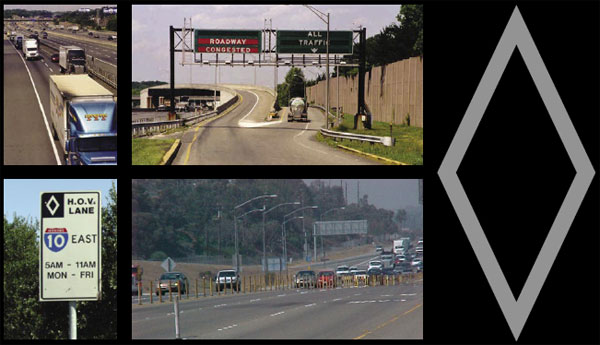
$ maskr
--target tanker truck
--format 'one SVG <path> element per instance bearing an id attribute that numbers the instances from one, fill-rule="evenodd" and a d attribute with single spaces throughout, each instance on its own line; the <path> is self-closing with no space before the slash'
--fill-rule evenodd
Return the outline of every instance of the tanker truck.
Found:
<path id="1" fill-rule="evenodd" d="M 308 121 L 307 110 L 308 106 L 307 101 L 300 97 L 296 97 L 291 99 L 289 103 L 289 107 L 288 122 L 291 122 L 295 120 Z"/>

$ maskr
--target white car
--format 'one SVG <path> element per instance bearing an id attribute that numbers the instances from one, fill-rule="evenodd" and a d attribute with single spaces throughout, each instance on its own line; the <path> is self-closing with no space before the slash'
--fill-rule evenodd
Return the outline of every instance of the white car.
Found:
<path id="1" fill-rule="evenodd" d="M 372 268 L 376 268 L 381 269 L 383 268 L 383 263 L 381 261 L 377 260 L 372 260 L 374 261 L 370 261 L 369 264 L 367 271 Z"/>
<path id="2" fill-rule="evenodd" d="M 416 257 L 412 260 L 411 264 L 412 266 L 416 266 L 422 264 L 422 258 Z"/>
<path id="3" fill-rule="evenodd" d="M 336 276 L 339 276 L 345 274 L 349 274 L 350 272 L 350 270 L 348 266 L 338 266 L 336 270 Z"/>

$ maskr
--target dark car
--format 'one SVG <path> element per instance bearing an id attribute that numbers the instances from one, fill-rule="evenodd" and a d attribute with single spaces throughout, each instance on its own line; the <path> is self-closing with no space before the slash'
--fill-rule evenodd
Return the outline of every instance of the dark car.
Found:
<path id="1" fill-rule="evenodd" d="M 45 39 L 47 39 L 47 35 L 48 36 L 46 32 L 45 31 L 42 33 L 42 37 Z"/>
<path id="2" fill-rule="evenodd" d="M 59 54 L 57 53 L 53 54 L 51 56 L 51 61 L 57 63 L 59 62 Z"/>
<path id="3" fill-rule="evenodd" d="M 408 274 L 413 273 L 413 268 L 411 264 L 407 262 L 406 263 L 402 263 L 394 268 L 394 271 L 398 272 L 400 274 Z"/>
<path id="4" fill-rule="evenodd" d="M 97 34 L 94 34 L 94 38 L 99 38 L 100 37 L 99 34 L 95 33 Z"/>
<path id="5" fill-rule="evenodd" d="M 89 32 L 88 34 L 89 36 L 93 36 L 93 32 Z"/>
<path id="6" fill-rule="evenodd" d="M 295 275 L 294 276 L 294 281 L 296 288 L 305 287 L 315 287 L 317 282 L 317 280 L 316 275 L 314 271 L 300 271 Z"/>
<path id="7" fill-rule="evenodd" d="M 372 276 L 382 275 L 382 270 L 380 268 L 376 268 L 374 267 L 367 270 L 367 276 L 371 277 Z"/>
<path id="8" fill-rule="evenodd" d="M 386 275 L 394 275 L 395 273 L 393 268 L 391 267 L 383 267 L 385 268 L 381 269 L 381 274 Z"/>
<path id="9" fill-rule="evenodd" d="M 166 272 L 161 275 L 158 281 L 156 293 L 157 295 L 167 293 L 169 292 L 169 282 L 171 287 L 171 292 L 177 294 L 179 290 L 178 291 L 179 286 L 183 295 L 186 291 L 186 288 L 188 284 L 188 279 L 183 273 L 179 272 Z"/>

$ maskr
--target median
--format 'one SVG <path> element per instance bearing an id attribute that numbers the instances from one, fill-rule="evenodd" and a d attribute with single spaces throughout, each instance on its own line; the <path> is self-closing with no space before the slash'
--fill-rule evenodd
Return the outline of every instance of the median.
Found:
<path id="1" fill-rule="evenodd" d="M 134 138 L 132 141 L 132 165 L 160 165 L 164 156 L 171 148 L 177 139 L 156 139 Z"/>
<path id="2" fill-rule="evenodd" d="M 392 136 L 395 140 L 395 145 L 390 147 L 380 144 L 376 144 L 354 140 L 349 140 L 337 139 L 323 136 L 320 132 L 317 135 L 317 140 L 326 143 L 331 146 L 345 148 L 367 154 L 385 158 L 406 165 L 423 165 L 423 128 L 413 127 L 402 125 L 393 124 L 390 131 L 390 123 L 374 121 L 372 123 L 372 129 L 365 129 L 357 130 L 353 129 L 354 123 L 354 115 L 345 113 L 339 126 L 332 129 L 336 131 L 376 136 Z"/>

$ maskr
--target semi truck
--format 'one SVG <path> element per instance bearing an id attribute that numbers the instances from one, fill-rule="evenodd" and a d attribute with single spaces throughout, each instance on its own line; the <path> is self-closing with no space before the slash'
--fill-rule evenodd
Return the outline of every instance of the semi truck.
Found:
<path id="1" fill-rule="evenodd" d="M 59 46 L 59 64 L 61 73 L 75 74 L 86 73 L 86 58 L 84 49 L 77 46 Z"/>
<path id="2" fill-rule="evenodd" d="M 296 97 L 291 99 L 289 103 L 289 107 L 288 122 L 291 122 L 295 120 L 306 121 L 308 120 L 307 113 L 307 107 L 308 109 L 307 103 L 302 97 Z"/>
<path id="3" fill-rule="evenodd" d="M 87 75 L 50 75 L 50 105 L 52 125 L 54 139 L 59 141 L 63 151 L 65 159 L 68 165 L 117 165 L 117 99 L 111 92 Z"/>
<path id="4" fill-rule="evenodd" d="M 21 35 L 17 35 L 15 40 L 15 44 L 17 49 L 22 49 L 22 45 L 24 37 Z"/>
<path id="5" fill-rule="evenodd" d="M 393 243 L 393 250 L 394 254 L 399 255 L 403 254 L 409 249 L 410 245 L 410 240 L 409 236 L 404 238 L 400 238 L 399 240 L 394 240 Z"/>
<path id="6" fill-rule="evenodd" d="M 38 43 L 36 39 L 26 39 L 23 43 L 22 48 L 23 56 L 24 56 L 26 60 L 35 59 L 39 58 L 38 49 Z"/>

